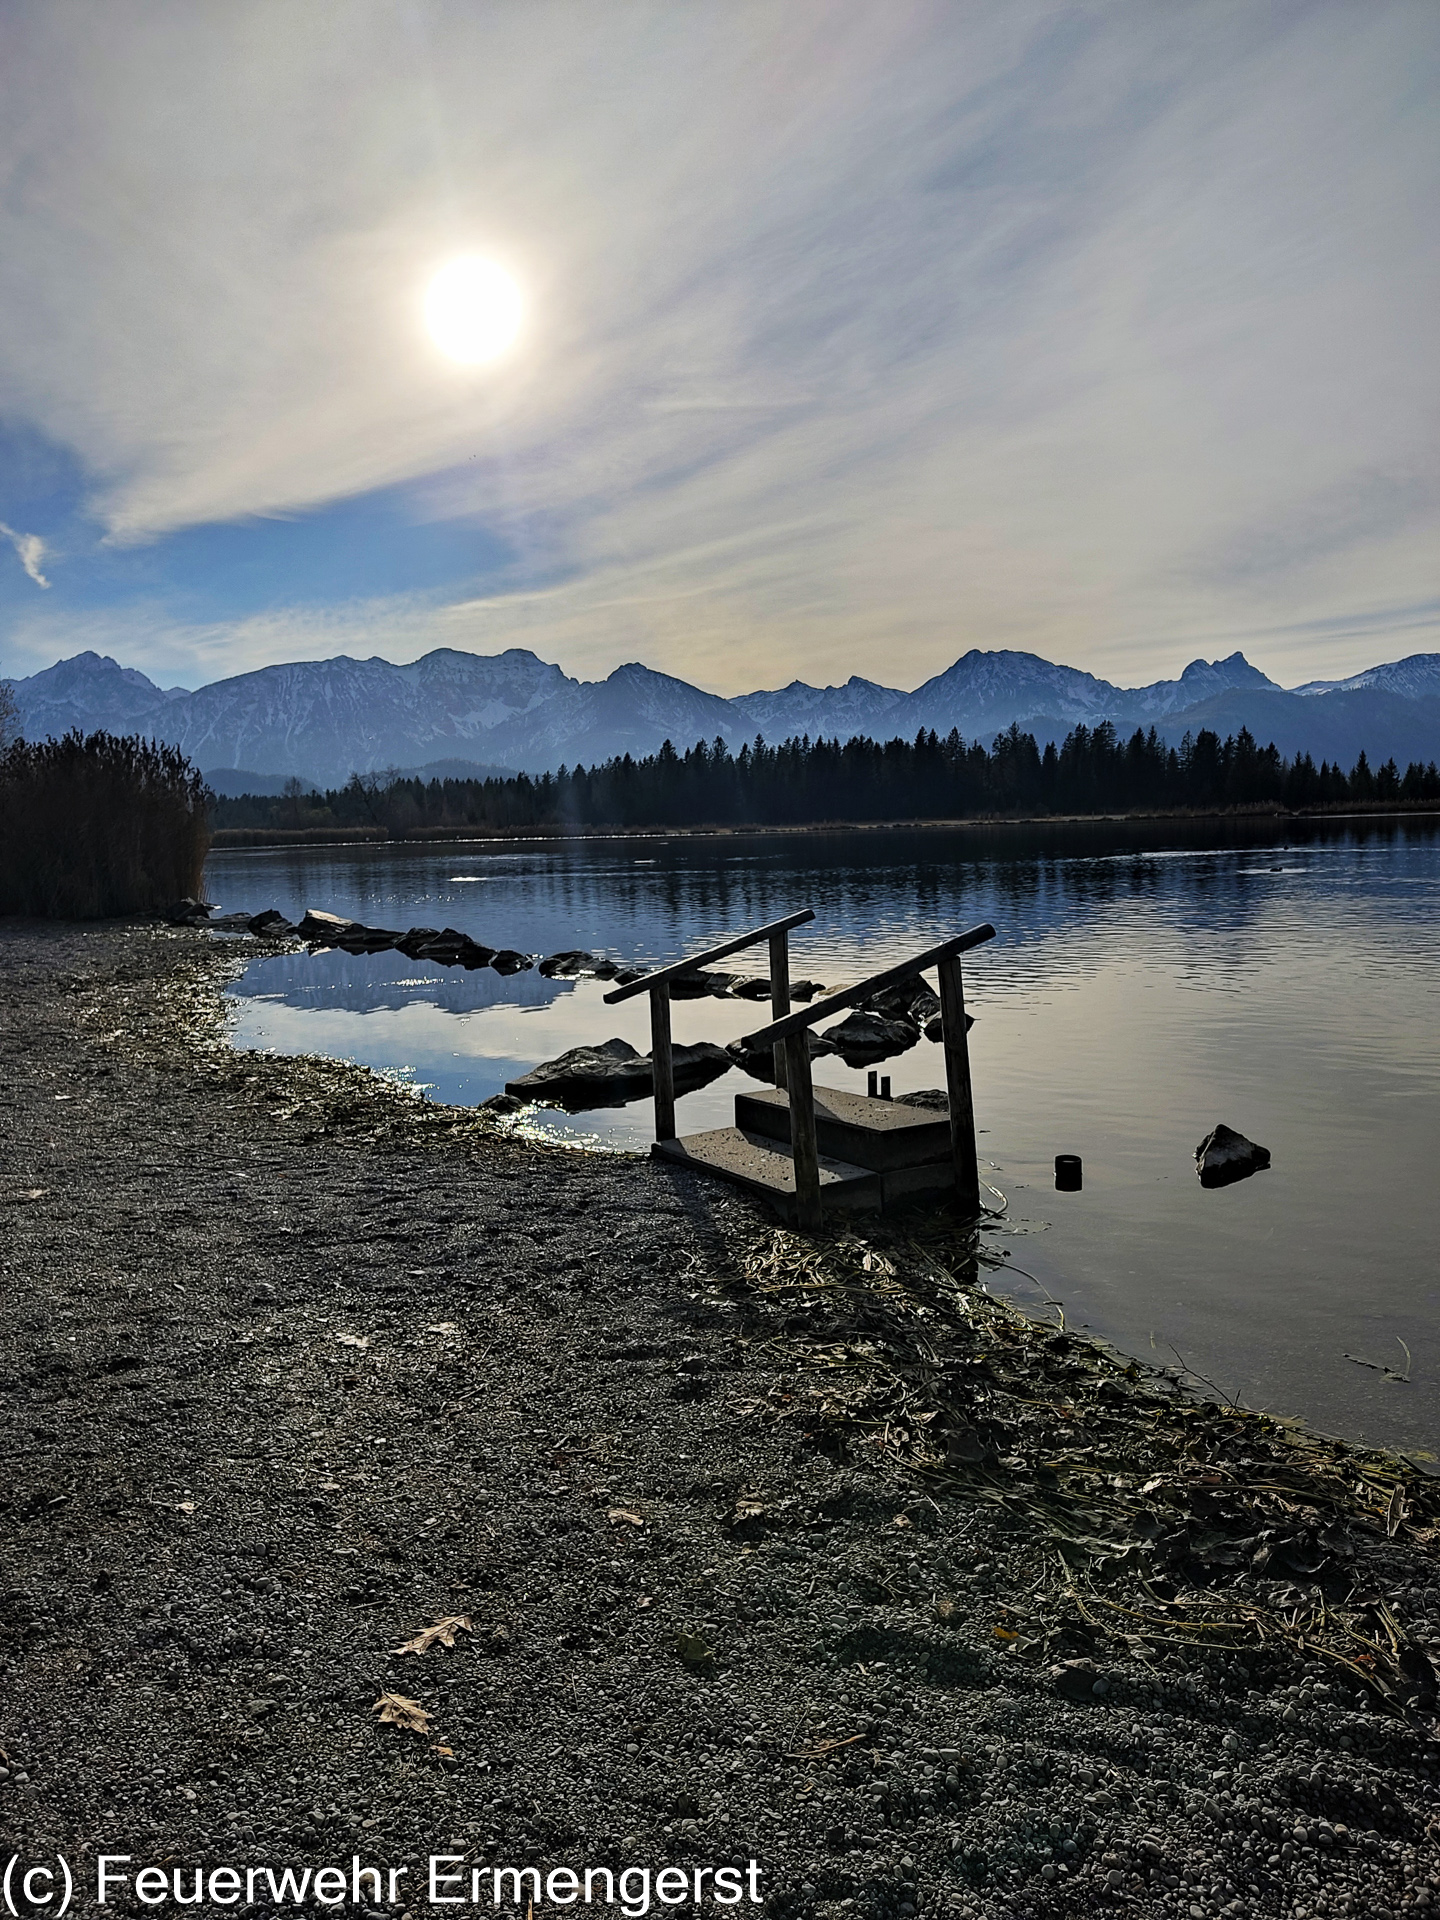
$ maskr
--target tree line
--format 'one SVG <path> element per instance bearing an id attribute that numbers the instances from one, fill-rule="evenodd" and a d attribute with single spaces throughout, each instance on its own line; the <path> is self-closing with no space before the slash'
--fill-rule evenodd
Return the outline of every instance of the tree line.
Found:
<path id="1" fill-rule="evenodd" d="M 292 779 L 280 795 L 216 799 L 211 813 L 215 827 L 294 830 L 328 826 L 408 831 L 822 824 L 998 816 L 1229 810 L 1273 806 L 1299 810 L 1350 804 L 1440 802 L 1440 776 L 1435 763 L 1372 767 L 1363 751 L 1351 769 L 1302 753 L 1287 761 L 1273 744 L 1261 747 L 1246 728 L 1224 739 L 1205 729 L 1171 747 L 1152 727 L 1122 738 L 1109 722 L 1073 728 L 1058 748 L 1013 725 L 990 744 L 922 730 L 912 739 L 799 739 L 772 746 L 759 737 L 734 752 L 718 737 L 678 753 L 668 740 L 654 755 L 620 757 L 539 775 L 425 781 L 397 774 L 355 774 L 345 786 L 321 794 Z"/>

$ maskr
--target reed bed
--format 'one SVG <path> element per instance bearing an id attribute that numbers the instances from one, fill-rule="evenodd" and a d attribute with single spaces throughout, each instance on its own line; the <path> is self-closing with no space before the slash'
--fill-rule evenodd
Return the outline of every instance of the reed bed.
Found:
<path id="1" fill-rule="evenodd" d="M 198 897 L 209 839 L 206 791 L 202 777 L 178 749 L 146 739 L 74 732 L 55 740 L 13 743 L 0 757 L 0 912 L 49 919 L 91 919 L 154 912 L 185 896 Z"/>

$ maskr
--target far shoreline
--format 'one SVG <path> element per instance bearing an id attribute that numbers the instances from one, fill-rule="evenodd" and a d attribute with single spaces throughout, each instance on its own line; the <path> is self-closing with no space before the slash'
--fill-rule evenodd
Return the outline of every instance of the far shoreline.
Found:
<path id="1" fill-rule="evenodd" d="M 378 827 L 220 828 L 211 835 L 211 852 L 269 848 L 403 845 L 564 844 L 580 842 L 703 840 L 786 836 L 800 838 L 853 833 L 1007 832 L 1019 828 L 1071 829 L 1139 825 L 1199 826 L 1208 823 L 1243 825 L 1400 821 L 1440 819 L 1440 808 L 1431 804 L 1358 806 L 1352 802 L 1337 807 L 1294 810 L 1270 807 L 1055 815 L 1042 814 L 980 815 L 951 818 L 658 827 L 590 826 L 473 830 L 440 827 L 395 831 Z"/>

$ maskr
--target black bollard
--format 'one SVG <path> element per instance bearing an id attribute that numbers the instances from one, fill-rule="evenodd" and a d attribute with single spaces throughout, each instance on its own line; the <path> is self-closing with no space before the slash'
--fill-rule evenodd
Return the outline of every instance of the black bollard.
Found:
<path id="1" fill-rule="evenodd" d="M 892 1097 L 891 1090 L 891 1077 L 887 1075 L 881 1078 L 880 1085 L 880 1099 L 890 1101 Z"/>
<path id="2" fill-rule="evenodd" d="M 876 1070 L 869 1070 L 867 1078 L 867 1096 L 872 1099 L 878 1097 L 878 1075 Z"/>
<path id="3" fill-rule="evenodd" d="M 1055 1187 L 1057 1191 L 1081 1191 L 1083 1185 L 1081 1157 L 1075 1154 L 1058 1154 L 1055 1158 Z"/>

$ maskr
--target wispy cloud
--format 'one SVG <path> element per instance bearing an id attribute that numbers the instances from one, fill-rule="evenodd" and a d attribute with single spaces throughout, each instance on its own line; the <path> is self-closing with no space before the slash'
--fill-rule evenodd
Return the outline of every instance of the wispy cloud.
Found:
<path id="1" fill-rule="evenodd" d="M 397 482 L 414 486 L 417 512 L 489 529 L 518 557 L 494 589 L 377 604 L 377 647 L 408 646 L 423 628 L 470 645 L 530 644 L 589 674 L 636 656 L 720 689 L 863 672 L 914 684 L 970 645 L 1022 645 L 1122 679 L 1147 679 L 1238 633 L 1313 633 L 1348 610 L 1419 604 L 1434 596 L 1435 383 L 1434 84 L 1440 21 L 1407 4 L 1105 9 L 1032 0 L 993 10 L 855 0 L 777 7 L 356 5 L 339 37 L 330 12 L 241 2 L 221 10 L 22 8 L 7 51 L 13 107 L 0 130 L 0 397 L 85 461 L 93 510 L 117 547 L 149 542 L 162 578 L 166 534 L 215 520 L 292 513 Z M 513 360 L 479 374 L 446 366 L 425 346 L 418 305 L 428 271 L 460 247 L 493 250 L 525 281 L 534 325 Z M 279 578 L 272 611 L 199 629 L 175 611 L 152 630 L 241 667 L 371 617 L 287 612 Z M 1337 652 L 1323 671 L 1370 664 Z"/>
<path id="2" fill-rule="evenodd" d="M 41 570 L 46 552 L 45 542 L 39 535 L 21 533 L 0 520 L 0 535 L 9 540 L 15 551 L 25 572 L 38 587 L 48 590 L 50 583 Z"/>

